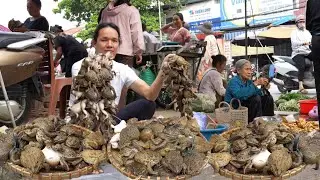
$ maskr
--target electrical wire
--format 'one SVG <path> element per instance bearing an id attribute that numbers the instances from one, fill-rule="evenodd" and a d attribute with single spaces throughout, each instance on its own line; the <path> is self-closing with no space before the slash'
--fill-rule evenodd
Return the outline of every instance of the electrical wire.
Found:
<path id="1" fill-rule="evenodd" d="M 256 32 L 255 28 L 253 31 L 256 41 L 257 42 L 258 42 L 261 47 L 264 48 L 266 47 L 264 46 L 263 45 L 258 37 L 256 33 Z M 271 58 L 267 53 L 265 53 L 267 56 L 269 60 L 273 65 L 274 63 Z M 251 13 L 253 14 L 253 8 L 252 3 L 250 0 Z M 254 23 L 254 18 L 255 18 L 253 15 L 253 21 Z M 249 58 L 249 60 L 251 56 L 250 54 Z M 257 70 L 258 72 L 258 67 Z M 256 46 L 256 43 L 255 44 Z"/>

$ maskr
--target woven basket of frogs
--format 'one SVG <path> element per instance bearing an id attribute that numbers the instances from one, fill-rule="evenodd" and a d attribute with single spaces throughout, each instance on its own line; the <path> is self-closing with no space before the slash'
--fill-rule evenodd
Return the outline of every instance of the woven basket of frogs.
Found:
<path id="1" fill-rule="evenodd" d="M 262 119 L 258 119 L 244 128 L 238 128 L 230 130 L 220 135 L 221 136 L 216 135 L 211 138 L 210 142 L 213 146 L 212 152 L 209 156 L 209 162 L 220 175 L 230 178 L 239 179 L 272 179 L 276 177 L 283 179 L 286 179 L 299 173 L 306 167 L 304 160 L 304 154 L 299 150 L 297 140 L 299 136 L 291 132 L 288 128 L 277 122 L 267 122 Z"/>
<path id="2" fill-rule="evenodd" d="M 203 168 L 207 165 L 207 153 L 211 150 L 211 146 L 200 133 L 200 130 L 195 120 L 190 120 L 186 117 L 180 118 L 154 119 L 150 120 L 138 121 L 135 119 L 130 119 L 124 128 L 111 139 L 107 149 L 109 159 L 112 165 L 125 175 L 131 178 L 150 179 L 157 179 L 161 178 L 172 179 L 185 179 L 199 174 Z M 114 132 L 119 132 L 116 128 Z"/>
<path id="3" fill-rule="evenodd" d="M 19 126 L 13 130 L 13 147 L 9 154 L 9 160 L 7 164 L 9 168 L 25 177 L 28 177 L 34 179 L 68 179 L 82 176 L 83 175 L 101 172 L 98 168 L 99 163 L 107 160 L 105 140 L 103 136 L 100 132 L 93 132 L 85 128 L 75 125 L 67 124 L 53 116 L 50 116 L 46 118 L 37 118 L 31 123 Z"/>

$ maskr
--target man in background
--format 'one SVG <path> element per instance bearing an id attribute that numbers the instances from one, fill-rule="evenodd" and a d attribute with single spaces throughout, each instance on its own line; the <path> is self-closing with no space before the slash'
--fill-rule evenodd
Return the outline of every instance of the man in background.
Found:
<path id="1" fill-rule="evenodd" d="M 311 51 L 312 49 L 312 56 L 314 68 L 314 73 L 316 88 L 317 97 L 318 105 L 318 119 L 320 116 L 319 117 L 320 107 L 320 13 L 319 9 L 320 5 L 320 1 L 318 0 L 309 0 L 307 1 L 306 12 L 306 29 L 309 30 L 312 36 L 312 40 L 311 42 L 312 46 Z"/>
<path id="2" fill-rule="evenodd" d="M 142 22 L 142 27 L 144 40 L 145 46 L 146 48 L 144 53 L 147 54 L 149 54 L 156 53 L 159 43 L 160 43 L 158 39 L 153 35 L 147 31 L 147 28 L 145 24 L 143 23 Z"/>
<path id="3" fill-rule="evenodd" d="M 76 62 L 88 56 L 88 53 L 86 49 L 83 44 L 79 43 L 75 38 L 69 35 L 64 34 L 62 27 L 56 25 L 54 29 L 55 34 L 57 35 L 54 39 L 54 46 L 57 52 L 54 62 L 58 65 L 61 58 L 63 54 L 65 62 L 65 67 L 62 67 L 63 73 L 65 69 L 65 76 L 67 77 L 71 77 L 71 73 L 72 65 Z"/>

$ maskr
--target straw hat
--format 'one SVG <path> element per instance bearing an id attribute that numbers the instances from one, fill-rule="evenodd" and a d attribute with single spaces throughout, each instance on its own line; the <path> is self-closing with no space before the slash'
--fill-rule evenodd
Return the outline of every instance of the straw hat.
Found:
<path id="1" fill-rule="evenodd" d="M 206 22 L 202 24 L 203 25 L 198 26 L 198 29 L 204 33 L 207 34 L 213 34 L 212 28 L 212 24 L 210 22 Z"/>

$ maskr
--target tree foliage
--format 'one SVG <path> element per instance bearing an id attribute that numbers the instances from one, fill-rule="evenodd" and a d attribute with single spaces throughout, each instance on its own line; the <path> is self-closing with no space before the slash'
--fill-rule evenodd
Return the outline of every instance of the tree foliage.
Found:
<path id="1" fill-rule="evenodd" d="M 104 0 L 62 0 L 58 3 L 58 7 L 52 10 L 55 13 L 64 13 L 64 18 L 72 21 L 76 21 L 80 24 L 82 22 L 87 22 L 84 30 L 78 34 L 78 38 L 79 37 L 83 39 L 91 38 L 94 30 L 97 24 L 97 20 L 99 12 L 103 8 L 107 5 L 108 1 Z M 158 7 L 157 0 L 132 0 L 131 2 L 135 7 L 139 9 L 141 17 L 142 22 L 144 22 L 147 26 L 148 30 L 152 31 L 155 30 L 159 30 L 159 20 Z M 178 10 L 181 6 L 181 0 L 160 0 L 160 4 L 172 4 L 172 8 L 173 7 Z"/>

